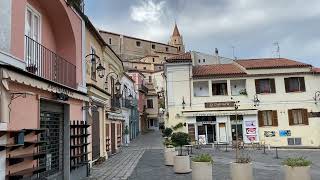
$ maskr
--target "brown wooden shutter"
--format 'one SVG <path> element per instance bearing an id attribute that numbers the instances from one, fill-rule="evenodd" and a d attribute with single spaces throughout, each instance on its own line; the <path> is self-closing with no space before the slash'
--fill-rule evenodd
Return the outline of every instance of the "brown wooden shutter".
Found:
<path id="1" fill-rule="evenodd" d="M 289 78 L 285 78 L 284 80 L 285 84 L 285 89 L 286 93 L 290 92 L 290 88 L 289 85 L 290 79 Z"/>
<path id="2" fill-rule="evenodd" d="M 263 120 L 262 111 L 258 111 L 258 119 L 259 127 L 265 126 L 264 125 Z"/>
<path id="3" fill-rule="evenodd" d="M 193 142 L 195 141 L 195 128 L 194 124 L 188 124 L 188 133 L 192 143 Z"/>
<path id="4" fill-rule="evenodd" d="M 276 79 L 270 79 L 271 93 L 276 93 L 275 80 Z"/>
<path id="5" fill-rule="evenodd" d="M 289 125 L 294 125 L 293 115 L 292 110 L 288 110 L 288 115 Z"/>
<path id="6" fill-rule="evenodd" d="M 259 87 L 260 83 L 260 80 L 258 79 L 256 79 L 255 82 L 256 94 L 260 94 L 260 85 Z"/>
<path id="7" fill-rule="evenodd" d="M 305 92 L 306 90 L 305 86 L 305 82 L 304 77 L 300 77 L 299 79 L 300 85 L 300 91 Z"/>
<path id="8" fill-rule="evenodd" d="M 303 124 L 308 125 L 309 125 L 308 116 L 308 110 L 306 109 L 301 109 L 302 113 L 303 122 L 302 120 Z"/>
<path id="9" fill-rule="evenodd" d="M 276 111 L 272 111 L 272 126 L 278 126 L 278 120 L 277 111 L 275 110 Z"/>

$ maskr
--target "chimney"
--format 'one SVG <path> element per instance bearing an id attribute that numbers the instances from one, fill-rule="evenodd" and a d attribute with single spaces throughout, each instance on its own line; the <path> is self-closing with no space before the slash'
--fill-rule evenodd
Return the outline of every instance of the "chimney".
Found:
<path id="1" fill-rule="evenodd" d="M 217 64 L 220 64 L 219 53 L 217 48 L 215 48 L 215 55 L 217 62 Z"/>

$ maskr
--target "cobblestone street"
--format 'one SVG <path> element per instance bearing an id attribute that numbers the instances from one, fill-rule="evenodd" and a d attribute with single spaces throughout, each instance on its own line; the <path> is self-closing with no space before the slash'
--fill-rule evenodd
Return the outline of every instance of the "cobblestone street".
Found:
<path id="1" fill-rule="evenodd" d="M 98 166 L 93 166 L 91 179 L 122 180 L 126 179 L 133 180 L 191 180 L 191 174 L 175 174 L 172 167 L 164 165 L 163 150 L 161 134 L 156 131 L 140 136 L 127 147 L 124 147 L 120 153 L 111 157 L 104 163 Z M 253 161 L 255 180 L 282 180 L 283 176 L 281 167 L 281 163 L 285 158 L 303 156 L 313 161 L 311 170 L 312 178 L 314 180 L 320 180 L 320 154 L 319 150 L 279 150 L 279 159 L 275 159 L 275 150 L 268 151 L 264 155 L 262 150 L 248 150 L 245 152 L 249 154 Z M 203 148 L 199 150 L 194 150 L 193 156 L 200 153 L 208 153 L 212 154 L 214 161 L 213 173 L 214 179 L 221 180 L 230 180 L 229 164 L 234 160 L 235 151 L 229 150 L 225 153 L 225 149 L 217 150 L 210 148 Z"/>

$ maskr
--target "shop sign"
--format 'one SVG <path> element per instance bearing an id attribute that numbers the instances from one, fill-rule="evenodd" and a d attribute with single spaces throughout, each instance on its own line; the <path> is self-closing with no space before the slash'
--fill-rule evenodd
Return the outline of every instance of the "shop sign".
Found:
<path id="1" fill-rule="evenodd" d="M 226 102 L 206 102 L 205 104 L 205 108 L 212 108 L 227 107 L 234 107 L 234 102 L 232 101 L 228 101 Z"/>
<path id="2" fill-rule="evenodd" d="M 199 144 L 203 145 L 206 144 L 206 135 L 199 135 L 198 138 Z"/>
<path id="3" fill-rule="evenodd" d="M 310 112 L 309 115 L 310 118 L 316 117 L 320 117 L 320 112 Z"/>
<path id="4" fill-rule="evenodd" d="M 73 94 L 73 92 L 67 89 L 61 87 L 55 86 L 51 84 L 49 84 L 48 87 L 49 89 L 56 92 L 56 93 L 60 93 L 65 94 L 69 96 L 72 96 Z"/>
<path id="5" fill-rule="evenodd" d="M 244 127 L 245 133 L 244 138 L 245 136 L 244 141 L 246 143 L 250 143 L 259 141 L 258 140 L 258 134 L 257 129 L 258 129 L 257 125 L 257 121 L 255 120 L 244 120 Z"/>
<path id="6" fill-rule="evenodd" d="M 254 142 L 257 141 L 257 136 L 255 135 L 247 135 L 247 137 L 250 142 Z"/>
<path id="7" fill-rule="evenodd" d="M 267 137 L 275 137 L 275 131 L 264 131 L 264 136 Z"/>
<path id="8" fill-rule="evenodd" d="M 246 132 L 247 134 L 251 134 L 255 135 L 256 133 L 256 128 L 246 128 Z"/>
<path id="9" fill-rule="evenodd" d="M 284 137 L 291 136 L 291 130 L 279 130 L 279 133 L 280 137 Z"/>

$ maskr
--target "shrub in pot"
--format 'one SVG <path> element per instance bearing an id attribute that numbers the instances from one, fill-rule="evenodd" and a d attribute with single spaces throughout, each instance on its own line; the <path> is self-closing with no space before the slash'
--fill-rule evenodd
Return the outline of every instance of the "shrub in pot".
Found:
<path id="1" fill-rule="evenodd" d="M 310 166 L 312 163 L 312 162 L 302 157 L 297 157 L 299 158 L 289 158 L 285 160 L 282 162 L 285 176 L 285 180 L 311 180 L 310 170 Z"/>
<path id="2" fill-rule="evenodd" d="M 192 171 L 192 180 L 212 180 L 212 166 L 213 162 L 212 157 L 208 154 L 201 154 L 193 158 L 192 159 L 192 165 L 191 163 Z"/>
<path id="3" fill-rule="evenodd" d="M 163 131 L 163 137 L 170 137 L 172 134 L 173 130 L 170 128 L 165 128 Z"/>
<path id="4" fill-rule="evenodd" d="M 234 180 L 253 180 L 253 170 L 251 160 L 249 156 L 241 156 L 237 158 L 236 161 L 231 163 L 230 165 L 231 179 Z"/>
<path id="5" fill-rule="evenodd" d="M 164 153 L 165 165 L 169 166 L 173 166 L 174 164 L 174 158 L 177 154 L 178 156 L 178 151 L 175 151 L 175 147 L 172 145 L 168 145 L 165 150 Z"/>
<path id="6" fill-rule="evenodd" d="M 191 172 L 190 163 L 190 159 L 189 155 L 183 155 L 182 151 L 182 147 L 185 145 L 189 144 L 190 140 L 189 135 L 186 133 L 181 132 L 177 132 L 172 134 L 171 139 L 174 145 L 180 147 L 180 150 L 177 156 L 174 157 L 174 172 L 177 173 L 187 173 Z"/>
<path id="7" fill-rule="evenodd" d="M 129 140 L 130 139 L 129 136 L 129 132 L 128 125 L 126 125 L 124 130 L 125 138 L 125 145 L 128 146 Z"/>

